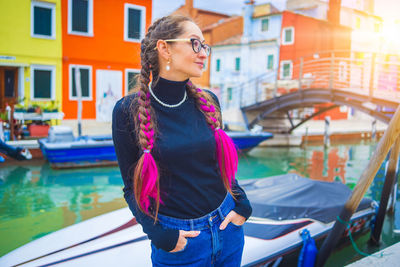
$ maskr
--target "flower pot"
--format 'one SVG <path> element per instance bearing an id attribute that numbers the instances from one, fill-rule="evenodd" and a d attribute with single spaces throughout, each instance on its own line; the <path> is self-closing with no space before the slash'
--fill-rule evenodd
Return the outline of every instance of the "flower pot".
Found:
<path id="1" fill-rule="evenodd" d="M 48 136 L 48 132 L 50 127 L 49 125 L 41 125 L 31 124 L 28 126 L 28 130 L 29 132 L 31 137 L 46 137 Z"/>

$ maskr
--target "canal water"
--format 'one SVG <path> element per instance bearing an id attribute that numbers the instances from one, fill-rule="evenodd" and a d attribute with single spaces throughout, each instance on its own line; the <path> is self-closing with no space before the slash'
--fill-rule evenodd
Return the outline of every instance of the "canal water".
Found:
<path id="1" fill-rule="evenodd" d="M 122 181 L 118 167 L 68 170 L 54 170 L 46 163 L 41 162 L 17 166 L 4 166 L 0 168 L 0 256 L 28 242 L 65 227 L 82 221 L 126 206 L 125 202 L 122 196 Z M 322 146 L 292 147 L 288 148 L 274 147 L 261 147 L 241 156 L 239 162 L 238 179 L 260 178 L 288 173 L 295 173 L 321 181 L 341 181 L 353 189 L 374 151 L 376 144 L 369 142 L 354 143 L 333 145 L 326 149 Z M 333 254 L 326 266 L 342 266 L 361 258 L 350 244 L 346 244 Z M 383 232 L 381 249 L 400 241 L 400 236 L 393 234 L 393 217 L 386 216 Z M 383 179 L 376 179 L 365 196 L 379 200 L 383 183 Z M 370 234 L 365 234 L 357 238 L 356 243 L 361 250 L 368 253 L 376 252 L 378 248 L 368 247 L 367 242 Z M 396 202 L 400 205 L 399 198 Z"/>

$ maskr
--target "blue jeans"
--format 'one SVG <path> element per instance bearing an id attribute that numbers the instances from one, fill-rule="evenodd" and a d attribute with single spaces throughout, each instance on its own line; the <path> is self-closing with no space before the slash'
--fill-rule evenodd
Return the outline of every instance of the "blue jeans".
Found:
<path id="1" fill-rule="evenodd" d="M 230 222 L 224 230 L 219 230 L 219 226 L 229 212 L 235 207 L 235 203 L 231 195 L 228 193 L 221 205 L 217 209 L 202 217 L 194 219 L 182 219 L 174 218 L 162 215 L 158 215 L 159 220 L 161 225 L 166 228 L 190 231 L 200 231 L 199 236 L 192 238 L 187 238 L 187 243 L 183 250 L 176 252 L 167 252 L 162 249 L 157 248 L 151 243 L 152 252 L 151 257 L 153 266 L 157 267 L 166 266 L 230 266 L 228 267 L 240 266 L 244 243 L 244 235 L 242 226 L 237 226 Z"/>

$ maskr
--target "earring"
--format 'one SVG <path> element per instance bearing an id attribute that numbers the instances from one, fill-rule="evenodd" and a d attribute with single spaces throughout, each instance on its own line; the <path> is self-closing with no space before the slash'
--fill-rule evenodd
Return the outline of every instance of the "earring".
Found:
<path id="1" fill-rule="evenodd" d="M 169 71 L 170 69 L 170 64 L 169 66 L 170 62 L 170 59 L 168 59 L 166 67 L 166 70 Z"/>

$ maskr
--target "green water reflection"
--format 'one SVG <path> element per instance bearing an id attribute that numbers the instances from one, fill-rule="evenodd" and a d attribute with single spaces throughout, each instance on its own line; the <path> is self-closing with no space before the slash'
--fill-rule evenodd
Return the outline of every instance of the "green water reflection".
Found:
<path id="1" fill-rule="evenodd" d="M 126 206 L 122 196 L 122 181 L 118 168 L 101 168 L 70 170 L 52 170 L 47 163 L 42 165 L 8 166 L 0 166 L 0 256 L 28 242 L 44 235 L 89 218 Z M 327 181 L 341 181 L 353 189 L 375 149 L 375 144 L 366 143 L 335 145 L 325 150 L 322 146 L 309 146 L 305 148 L 258 148 L 240 157 L 238 175 L 239 179 L 259 178 L 288 173 L 296 173 L 316 180 Z M 335 253 L 329 261 L 328 266 L 341 266 L 360 257 L 349 245 Z M 388 217 L 385 222 L 382 239 L 384 247 L 400 241 L 400 237 L 393 234 L 393 218 Z M 379 200 L 383 182 L 382 177 L 374 181 L 366 196 Z M 357 239 L 357 243 L 365 252 L 372 252 L 377 249 L 370 248 L 366 245 L 369 235 L 365 235 Z"/>

